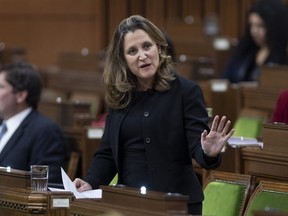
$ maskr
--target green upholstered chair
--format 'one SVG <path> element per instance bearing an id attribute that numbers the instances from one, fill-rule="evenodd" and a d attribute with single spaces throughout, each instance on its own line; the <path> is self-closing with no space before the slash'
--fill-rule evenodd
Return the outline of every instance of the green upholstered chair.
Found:
<path id="1" fill-rule="evenodd" d="M 287 213 L 288 215 L 288 183 L 284 183 L 268 181 L 260 181 L 259 185 L 257 187 L 251 196 L 249 200 L 245 211 L 244 216 L 253 216 L 255 211 L 266 211 Z"/>
<path id="2" fill-rule="evenodd" d="M 242 216 L 248 197 L 250 188 L 251 176 L 249 175 L 231 173 L 215 171 L 211 171 L 211 172 L 204 187 L 204 195 L 205 197 L 203 203 L 203 216 Z"/>
<path id="3" fill-rule="evenodd" d="M 236 121 L 234 125 L 234 129 L 235 129 L 233 136 L 244 137 L 256 138 L 260 136 L 262 133 L 262 128 L 263 120 L 259 118 L 245 117 L 239 117 Z"/>
<path id="4" fill-rule="evenodd" d="M 233 126 L 235 130 L 233 136 L 242 137 L 247 137 L 254 138 L 261 137 L 262 133 L 263 123 L 266 122 L 268 114 L 264 111 L 250 108 L 243 108 L 240 113 Z"/>

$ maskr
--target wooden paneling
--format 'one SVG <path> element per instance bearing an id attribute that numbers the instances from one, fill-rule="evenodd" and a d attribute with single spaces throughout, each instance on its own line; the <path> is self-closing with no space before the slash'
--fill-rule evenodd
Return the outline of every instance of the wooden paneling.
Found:
<path id="1" fill-rule="evenodd" d="M 122 1 L 114 0 L 107 0 L 108 2 L 108 3 L 107 7 L 109 8 L 107 11 L 107 15 L 108 23 L 106 26 L 107 29 L 108 27 L 107 36 L 109 39 L 108 41 L 110 42 L 110 38 L 111 40 L 113 34 L 116 27 L 119 23 L 121 21 L 128 16 L 128 0 L 120 0 Z"/>
<path id="2" fill-rule="evenodd" d="M 204 7 L 205 15 L 216 14 L 220 13 L 219 12 L 219 1 L 211 0 L 205 0 L 204 3 Z"/>
<path id="3" fill-rule="evenodd" d="M 129 12 L 127 13 L 132 14 L 144 14 L 146 13 L 145 2 L 146 1 L 138 0 L 131 0 L 129 3 L 128 8 L 129 6 L 128 10 Z"/>
<path id="4" fill-rule="evenodd" d="M 221 35 L 224 35 L 232 37 L 238 37 L 242 31 L 242 29 L 239 29 L 238 22 L 239 22 L 239 18 L 244 11 L 241 11 L 239 7 L 239 1 L 237 0 L 221 0 L 220 7 L 219 15 L 219 19 L 220 25 L 219 23 Z"/>
<path id="5" fill-rule="evenodd" d="M 59 53 L 66 50 L 73 51 L 79 51 L 83 48 L 87 48 L 90 50 L 98 50 L 103 48 L 104 37 L 99 29 L 102 29 L 104 26 L 102 22 L 105 21 L 102 17 L 103 12 L 101 7 L 103 0 L 94 0 L 72 1 L 64 0 L 58 1 L 54 0 L 36 1 L 38 0 L 20 1 L 10 1 L 0 0 L 0 23 L 1 27 L 0 31 L 1 39 L 6 45 L 6 47 L 22 47 L 27 50 L 28 60 L 40 66 L 55 64 Z"/>
<path id="6" fill-rule="evenodd" d="M 143 16 L 145 16 L 155 23 L 157 25 L 164 30 L 165 30 L 165 20 L 168 18 L 167 13 L 167 9 L 168 5 L 166 1 L 167 0 L 156 0 L 158 1 L 152 0 L 146 0 L 146 11 L 145 9 L 146 14 Z"/>
<path id="7" fill-rule="evenodd" d="M 218 17 L 221 35 L 232 37 L 238 36 L 242 30 L 241 21 L 243 18 L 244 10 L 250 5 L 252 0 L 246 0 L 240 4 L 238 0 L 159 0 L 138 0 L 134 1 L 128 0 L 85 0 L 81 1 L 73 0 L 25 0 L 15 0 L 11 1 L 7 0 L 0 0 L 0 23 L 1 27 L 0 32 L 0 40 L 6 44 L 6 47 L 21 47 L 27 50 L 28 60 L 41 67 L 57 64 L 57 59 L 60 53 L 64 51 L 75 51 L 80 52 L 83 48 L 87 48 L 92 52 L 96 52 L 102 49 L 105 49 L 110 40 L 115 28 L 121 20 L 133 14 L 140 14 L 147 17 L 161 28 L 167 32 L 174 41 L 177 53 L 190 54 L 197 56 L 209 56 L 209 42 L 207 47 L 205 40 L 202 43 L 203 33 L 203 24 L 207 16 L 214 15 Z M 197 45 L 208 52 L 197 53 Z"/>

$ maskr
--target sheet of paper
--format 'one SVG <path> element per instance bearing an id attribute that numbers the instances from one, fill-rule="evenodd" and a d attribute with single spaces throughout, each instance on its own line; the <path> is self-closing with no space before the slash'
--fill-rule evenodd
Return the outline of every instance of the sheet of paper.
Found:
<path id="1" fill-rule="evenodd" d="M 255 138 L 239 137 L 237 137 L 233 136 L 229 138 L 227 142 L 231 147 L 258 147 L 263 148 L 264 143 L 259 141 Z"/>
<path id="2" fill-rule="evenodd" d="M 69 177 L 63 169 L 62 167 L 61 169 L 62 180 L 64 187 L 64 191 L 71 191 L 75 195 L 76 199 L 87 198 L 102 198 L 102 191 L 101 189 L 86 191 L 82 192 L 78 192 L 75 186 L 72 181 L 71 181 Z M 52 191 L 63 191 L 63 189 L 51 188 L 50 187 L 48 188 Z"/>

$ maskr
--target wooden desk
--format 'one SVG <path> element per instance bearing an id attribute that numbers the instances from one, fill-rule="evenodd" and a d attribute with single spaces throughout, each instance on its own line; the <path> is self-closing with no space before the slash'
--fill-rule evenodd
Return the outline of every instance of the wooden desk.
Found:
<path id="1" fill-rule="evenodd" d="M 225 147 L 225 151 L 221 153 L 221 162 L 220 166 L 216 169 L 214 170 L 218 171 L 236 173 L 241 173 L 241 161 L 240 155 L 241 149 L 239 148 L 234 148 L 230 146 Z"/>
<path id="2" fill-rule="evenodd" d="M 255 148 L 245 148 L 241 149 L 241 157 L 243 164 L 243 174 L 249 174 L 255 176 L 257 182 L 262 179 L 265 180 L 273 180 L 288 181 L 288 147 L 287 149 L 288 125 L 276 125 L 266 123 L 268 124 L 264 124 L 263 131 L 263 139 L 264 145 L 263 149 Z"/>
<path id="3" fill-rule="evenodd" d="M 279 95 L 282 90 L 287 89 L 288 71 L 288 66 L 272 65 L 268 66 L 266 65 L 260 67 L 261 73 L 259 79 L 259 86 L 254 88 L 248 87 L 248 88 L 244 86 L 242 89 L 243 101 L 243 106 L 246 108 L 250 108 L 259 109 L 267 112 L 268 116 L 272 116 L 271 115 L 276 105 L 276 101 Z"/>
<path id="4" fill-rule="evenodd" d="M 178 194 L 173 194 L 163 193 L 152 191 L 146 191 L 146 193 L 141 193 L 140 189 L 131 188 L 123 186 L 112 187 L 110 186 L 102 186 L 102 199 L 86 200 L 75 200 L 71 205 L 70 213 L 73 215 L 94 216 L 96 212 L 117 212 L 118 214 L 136 216 L 153 215 L 158 216 L 179 215 L 187 215 L 187 205 L 188 197 Z"/>
<path id="5" fill-rule="evenodd" d="M 0 170 L 0 215 L 19 216 L 29 216 L 33 215 L 50 216 L 68 216 L 69 212 L 68 210 L 74 196 L 71 192 L 32 192 L 30 186 L 30 175 L 28 172 L 19 170 L 9 169 L 1 167 Z"/>
<path id="6" fill-rule="evenodd" d="M 29 216 L 33 215 L 50 216 L 67 216 L 71 215 L 76 216 L 93 216 L 104 213 L 109 213 L 110 216 L 113 213 L 118 213 L 118 215 L 144 216 L 145 215 L 166 216 L 170 215 L 187 216 L 187 206 L 188 196 L 151 191 L 141 192 L 140 189 L 131 188 L 123 186 L 112 187 L 108 186 L 102 186 L 102 199 L 74 199 L 74 195 L 70 192 L 64 191 L 59 192 L 55 191 L 36 192 L 32 192 L 30 186 L 30 177 L 29 173 L 25 171 L 2 168 L 0 168 L 0 215 L 19 216 Z"/>

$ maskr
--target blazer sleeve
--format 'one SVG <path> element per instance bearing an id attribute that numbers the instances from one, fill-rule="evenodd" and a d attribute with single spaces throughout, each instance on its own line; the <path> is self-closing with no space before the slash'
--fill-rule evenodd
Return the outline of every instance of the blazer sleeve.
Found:
<path id="1" fill-rule="evenodd" d="M 201 88 L 196 84 L 192 84 L 190 88 L 186 92 L 183 100 L 184 114 L 186 133 L 187 140 L 188 142 L 188 146 L 191 158 L 194 158 L 199 165 L 206 169 L 210 169 L 218 167 L 221 161 L 220 159 L 220 155 L 214 159 L 206 157 L 202 149 L 201 142 L 201 133 L 205 130 L 210 131 L 210 128 L 208 126 L 208 120 L 209 120 Z"/>

